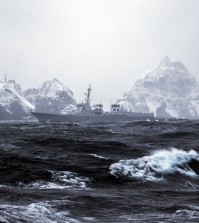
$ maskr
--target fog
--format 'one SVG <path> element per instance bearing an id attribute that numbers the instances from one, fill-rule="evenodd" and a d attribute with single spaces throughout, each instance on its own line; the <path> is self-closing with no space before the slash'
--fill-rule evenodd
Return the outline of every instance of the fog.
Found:
<path id="1" fill-rule="evenodd" d="M 25 89 L 31 87 L 37 87 L 46 80 L 57 78 L 73 91 L 78 101 L 83 99 L 83 94 L 89 83 L 93 88 L 92 94 L 93 103 L 101 102 L 106 105 L 121 97 L 128 88 L 149 69 L 156 67 L 164 56 L 168 56 L 173 60 L 180 60 L 198 80 L 199 33 L 198 29 L 199 19 L 199 0 L 193 0 L 83 0 L 0 0 L 0 78 L 4 79 L 4 74 L 7 74 L 9 79 L 14 79 Z"/>

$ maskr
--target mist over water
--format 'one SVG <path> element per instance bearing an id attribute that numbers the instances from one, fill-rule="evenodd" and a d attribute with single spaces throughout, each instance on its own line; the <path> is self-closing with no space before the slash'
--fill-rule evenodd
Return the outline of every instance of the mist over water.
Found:
<path id="1" fill-rule="evenodd" d="M 199 222 L 199 216 L 199 134 L 199 121 L 173 120 L 174 121 L 161 121 L 147 122 L 143 121 L 111 123 L 51 124 L 43 124 L 35 122 L 0 122 L 0 222 L 6 223 L 19 222 L 105 222 Z"/>

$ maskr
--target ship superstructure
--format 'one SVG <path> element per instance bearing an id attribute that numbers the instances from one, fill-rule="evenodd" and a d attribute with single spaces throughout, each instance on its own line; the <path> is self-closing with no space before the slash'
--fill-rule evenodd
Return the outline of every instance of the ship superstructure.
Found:
<path id="1" fill-rule="evenodd" d="M 91 98 L 90 100 L 91 92 L 91 86 L 89 85 L 86 94 L 85 92 L 86 99 L 82 102 L 77 104 L 77 112 L 74 114 L 66 114 L 68 115 L 60 114 L 46 113 L 32 112 L 32 115 L 36 117 L 40 122 L 82 122 L 86 121 L 93 122 L 112 122 L 123 121 L 142 120 L 154 120 L 154 114 L 152 113 L 140 113 L 130 112 L 126 111 L 123 107 L 118 104 L 111 104 L 110 108 L 110 112 L 104 112 L 102 104 L 96 104 L 92 106 L 91 105 Z"/>

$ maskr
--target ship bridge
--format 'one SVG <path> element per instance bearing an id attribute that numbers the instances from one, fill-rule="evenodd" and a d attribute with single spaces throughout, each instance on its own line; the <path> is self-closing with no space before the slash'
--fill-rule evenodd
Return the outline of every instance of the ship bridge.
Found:
<path id="1" fill-rule="evenodd" d="M 92 109 L 95 115 L 103 115 L 104 113 L 103 109 L 103 105 L 101 104 L 97 104 L 92 106 L 94 107 Z"/>
<path id="2" fill-rule="evenodd" d="M 110 111 L 111 114 L 120 114 L 125 112 L 125 109 L 121 106 L 118 104 L 111 104 Z"/>

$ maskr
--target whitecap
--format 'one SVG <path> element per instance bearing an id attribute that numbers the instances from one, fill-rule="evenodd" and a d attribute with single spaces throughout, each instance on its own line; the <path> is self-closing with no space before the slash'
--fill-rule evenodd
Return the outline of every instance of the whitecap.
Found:
<path id="1" fill-rule="evenodd" d="M 89 156 L 92 156 L 97 158 L 102 159 L 108 160 L 108 158 L 101 156 L 100 156 L 96 154 L 89 154 Z"/>
<path id="2" fill-rule="evenodd" d="M 69 171 L 52 171 L 51 170 L 53 182 L 48 182 L 38 181 L 31 184 L 26 185 L 27 188 L 38 189 L 71 189 L 69 188 L 75 189 L 73 188 L 80 189 L 84 189 L 87 187 L 85 183 L 89 182 L 89 178 L 79 176 L 76 174 Z"/>
<path id="3" fill-rule="evenodd" d="M 28 184 L 24 184 L 23 182 L 19 182 L 17 186 L 8 185 L 4 184 L 0 185 L 0 188 L 11 188 L 15 187 L 30 189 L 38 189 L 42 190 L 51 189 L 56 189 L 60 190 L 65 189 L 77 189 L 81 190 L 83 189 L 87 189 L 87 183 L 90 181 L 89 178 L 79 176 L 76 174 L 69 171 L 51 171 L 52 175 L 52 181 L 50 182 L 46 182 L 42 180 L 40 181 L 33 182 Z"/>
<path id="4" fill-rule="evenodd" d="M 43 223 L 52 223 L 56 222 L 65 223 L 79 223 L 79 221 L 75 219 L 71 216 L 70 215 L 69 211 L 61 211 L 57 209 L 58 204 L 59 205 L 63 205 L 68 203 L 68 201 L 45 201 L 47 202 L 43 202 L 33 203 L 26 206 L 24 205 L 14 205 L 8 204 L 0 205 L 0 221 L 5 223 L 10 222 L 23 222 L 38 223 L 42 222 Z"/>
<path id="5" fill-rule="evenodd" d="M 87 221 L 88 222 L 92 222 L 96 220 L 96 218 L 92 217 L 82 217 L 82 219 Z"/>
<path id="6" fill-rule="evenodd" d="M 173 215 L 173 216 L 178 217 L 189 219 L 198 219 L 199 217 L 199 211 L 186 209 L 181 209 L 183 210 L 177 210 Z"/>
<path id="7" fill-rule="evenodd" d="M 110 167 L 111 173 L 116 176 L 121 175 L 139 179 L 143 180 L 152 181 L 163 180 L 165 175 L 169 174 L 178 173 L 190 177 L 199 177 L 187 164 L 193 159 L 199 161 L 199 154 L 195 151 L 192 150 L 188 152 L 173 148 L 170 150 L 164 150 L 156 151 L 153 155 L 145 156 L 141 158 L 128 160 L 122 160 L 117 163 L 112 164 Z"/>

